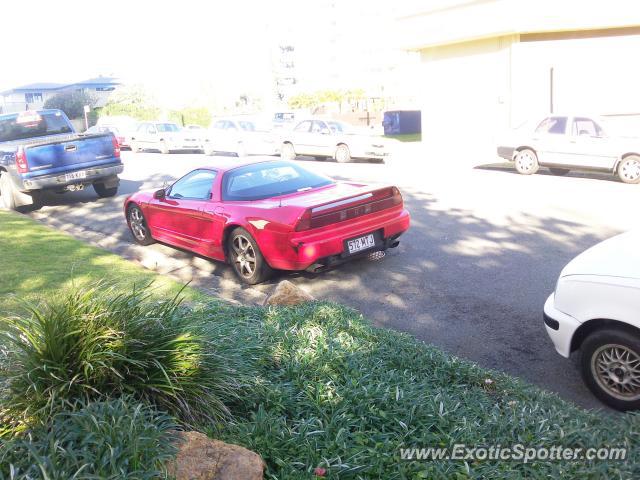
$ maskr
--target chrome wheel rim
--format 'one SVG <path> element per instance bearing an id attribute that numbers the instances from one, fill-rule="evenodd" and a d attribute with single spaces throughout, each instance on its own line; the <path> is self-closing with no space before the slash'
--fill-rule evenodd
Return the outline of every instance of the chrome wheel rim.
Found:
<path id="1" fill-rule="evenodd" d="M 621 171 L 622 175 L 626 180 L 631 181 L 636 181 L 640 176 L 640 161 L 635 159 L 623 162 L 621 166 Z"/>
<path id="2" fill-rule="evenodd" d="M 232 244 L 232 248 L 234 252 L 234 262 L 237 270 L 243 277 L 248 278 L 254 274 L 256 267 L 256 253 L 249 239 L 243 235 L 238 235 L 234 237 Z"/>
<path id="3" fill-rule="evenodd" d="M 591 371 L 599 386 L 609 394 L 615 398 L 626 401 L 634 401 L 640 398 L 640 357 L 638 353 L 625 346 L 617 344 L 607 344 L 596 350 L 592 356 L 591 363 Z"/>
<path id="4" fill-rule="evenodd" d="M 532 153 L 527 151 L 518 153 L 516 158 L 516 162 L 520 171 L 527 172 L 533 170 L 536 161 Z"/>
<path id="5" fill-rule="evenodd" d="M 146 239 L 147 231 L 143 215 L 140 209 L 136 207 L 132 207 L 130 211 L 129 217 L 131 230 L 136 239 L 141 240 L 141 241 Z"/>

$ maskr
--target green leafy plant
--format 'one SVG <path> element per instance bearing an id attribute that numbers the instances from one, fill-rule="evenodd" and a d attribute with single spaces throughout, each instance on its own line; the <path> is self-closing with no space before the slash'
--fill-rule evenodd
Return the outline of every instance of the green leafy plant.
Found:
<path id="1" fill-rule="evenodd" d="M 0 364 L 0 380 L 4 385 L 0 393 L 0 400 L 6 408 L 5 416 L 15 422 L 29 424 L 61 410 L 72 408 L 76 402 L 128 394 L 168 411 L 187 423 L 216 421 L 230 416 L 225 402 L 238 401 L 246 384 L 241 365 L 225 359 L 217 353 L 218 342 L 229 342 L 225 337 L 218 338 L 202 318 L 181 307 L 179 298 L 163 301 L 152 301 L 148 288 L 134 289 L 127 293 L 119 293 L 115 286 L 98 285 L 66 294 L 38 305 L 29 306 L 26 315 L 16 315 L 1 321 L 5 347 Z"/>
<path id="2" fill-rule="evenodd" d="M 62 92 L 51 97 L 44 104 L 44 108 L 57 109 L 64 111 L 67 116 L 71 119 L 83 118 L 85 105 L 93 106 L 96 100 L 87 93 L 83 91 L 69 91 L 67 92 Z"/>
<path id="3" fill-rule="evenodd" d="M 72 412 L 61 412 L 52 417 L 47 426 L 38 426 L 7 441 L 0 441 L 0 479 L 33 479 L 40 478 L 50 480 L 86 479 L 146 479 L 167 478 L 164 463 L 175 455 L 176 449 L 172 441 L 172 431 L 177 427 L 172 418 L 132 399 L 122 399 L 78 405 Z"/>

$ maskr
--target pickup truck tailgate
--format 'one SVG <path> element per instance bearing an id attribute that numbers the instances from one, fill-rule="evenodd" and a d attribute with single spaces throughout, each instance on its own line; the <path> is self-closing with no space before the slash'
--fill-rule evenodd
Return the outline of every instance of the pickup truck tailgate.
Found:
<path id="1" fill-rule="evenodd" d="M 115 151 L 117 147 L 112 134 L 98 134 L 86 136 L 73 135 L 57 141 L 49 141 L 45 143 L 25 144 L 25 153 L 29 171 L 24 174 L 24 178 L 42 175 L 46 175 L 79 170 L 87 166 L 96 166 L 120 161 Z"/>

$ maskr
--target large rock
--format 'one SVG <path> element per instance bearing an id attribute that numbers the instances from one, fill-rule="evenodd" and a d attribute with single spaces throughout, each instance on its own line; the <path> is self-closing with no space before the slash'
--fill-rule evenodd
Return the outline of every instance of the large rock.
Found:
<path id="1" fill-rule="evenodd" d="M 313 296 L 306 292 L 287 280 L 283 280 L 278 284 L 273 292 L 265 301 L 265 305 L 294 305 L 315 300 Z"/>
<path id="2" fill-rule="evenodd" d="M 177 457 L 166 465 L 169 474 L 179 480 L 263 480 L 264 462 L 259 455 L 243 447 L 212 439 L 201 433 L 193 431 L 176 432 L 178 438 L 177 442 L 178 450 Z"/>

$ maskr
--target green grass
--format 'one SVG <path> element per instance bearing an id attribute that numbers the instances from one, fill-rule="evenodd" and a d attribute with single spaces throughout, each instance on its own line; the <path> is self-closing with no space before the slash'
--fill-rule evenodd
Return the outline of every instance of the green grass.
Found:
<path id="1" fill-rule="evenodd" d="M 421 142 L 422 140 L 422 135 L 421 133 L 417 133 L 415 134 L 407 134 L 389 135 L 385 135 L 385 138 L 395 139 L 404 142 Z"/>
<path id="2" fill-rule="evenodd" d="M 313 479 L 315 467 L 327 468 L 327 479 L 507 478 L 640 478 L 640 460 L 637 442 L 640 437 L 640 417 L 636 414 L 619 415 L 586 411 L 522 381 L 451 356 L 408 335 L 372 327 L 360 314 L 343 306 L 319 302 L 296 307 L 241 307 L 217 303 L 192 302 L 191 306 L 179 309 L 179 317 L 210 339 L 218 339 L 215 354 L 230 365 L 243 365 L 243 374 L 252 388 L 225 400 L 233 419 L 221 422 L 199 417 L 197 427 L 217 438 L 246 446 L 261 454 L 267 464 L 266 477 L 274 480 Z M 1 273 L 4 292 L 36 299 L 38 293 L 50 294 L 59 288 L 46 282 L 55 281 L 70 286 L 80 278 L 84 283 L 125 271 L 145 282 L 155 276 L 106 253 L 12 215 L 0 214 L 0 244 L 3 254 L 15 252 L 18 245 L 30 254 L 17 261 L 13 257 Z M 627 447 L 629 457 L 624 461 L 537 461 L 526 463 L 511 461 L 401 461 L 399 448 L 424 447 L 451 447 L 455 444 L 481 446 L 522 444 L 527 447 Z M 83 271 L 72 269 L 55 254 L 67 251 L 83 254 Z M 49 437 L 36 428 L 33 440 L 34 449 Z M 115 462 L 119 469 L 137 458 L 133 452 Z M 39 288 L 30 287 L 30 275 L 42 279 Z M 174 293 L 179 286 L 168 283 L 166 291 Z M 7 349 L 0 348 L 0 359 L 7 360 Z M 5 234 L 7 222 L 11 223 L 11 234 Z M 38 455 L 52 455 L 51 447 Z M 68 449 L 74 455 L 81 455 L 73 447 Z M 11 278 L 11 285 L 7 286 L 3 278 Z M 149 448 L 156 456 L 163 452 Z M 30 258 L 39 263 L 26 265 Z"/>
<path id="3" fill-rule="evenodd" d="M 157 296 L 174 295 L 183 287 L 180 283 L 158 275 L 118 256 L 76 240 L 70 236 L 42 225 L 24 216 L 0 210 L 0 312 L 16 305 L 14 297 L 18 296 L 23 300 L 32 300 L 44 298 L 73 286 L 79 287 L 100 280 L 114 280 L 126 286 L 135 284 L 142 285 L 154 281 Z M 202 299 L 205 297 L 194 289 L 185 289 L 184 294 L 188 300 Z"/>

